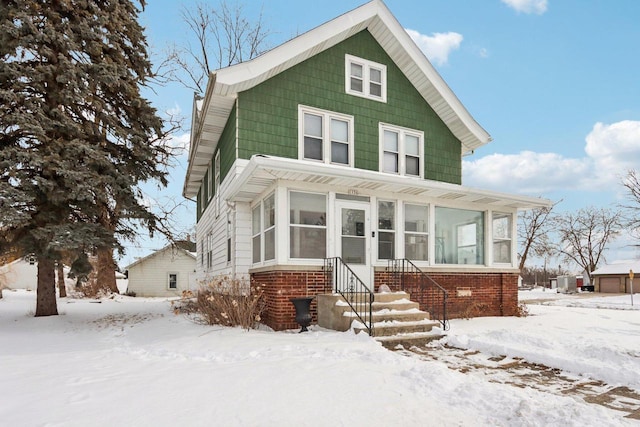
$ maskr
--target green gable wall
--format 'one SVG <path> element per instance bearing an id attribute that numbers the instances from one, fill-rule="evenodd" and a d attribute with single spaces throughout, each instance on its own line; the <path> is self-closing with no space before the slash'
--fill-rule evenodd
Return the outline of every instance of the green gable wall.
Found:
<path id="1" fill-rule="evenodd" d="M 424 131 L 425 144 L 424 178 L 461 184 L 461 144 L 416 90 L 370 34 L 366 30 L 245 92 L 238 95 L 238 157 L 248 159 L 255 153 L 291 158 L 298 158 L 298 104 L 354 116 L 355 146 L 355 167 L 375 171 L 379 170 L 378 124 L 382 122 Z M 345 53 L 387 65 L 387 102 L 384 103 L 346 94 L 345 89 Z"/>
<path id="2" fill-rule="evenodd" d="M 222 182 L 231 168 L 236 158 L 236 119 L 237 113 L 235 105 L 230 114 L 218 144 L 218 148 L 220 151 L 220 167 L 221 171 L 220 176 L 220 182 Z"/>

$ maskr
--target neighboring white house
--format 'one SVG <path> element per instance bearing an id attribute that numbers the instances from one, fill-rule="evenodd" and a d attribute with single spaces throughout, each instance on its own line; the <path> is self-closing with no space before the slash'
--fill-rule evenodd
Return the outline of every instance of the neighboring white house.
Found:
<path id="1" fill-rule="evenodd" d="M 17 259 L 4 265 L 0 266 L 0 281 L 4 288 L 13 289 L 24 289 L 33 291 L 37 290 L 37 270 L 38 264 L 34 257 L 24 258 Z M 69 290 L 73 285 L 74 281 L 70 279 L 64 279 Z M 69 271 L 69 267 L 64 267 L 65 276 Z M 56 284 L 58 283 L 57 274 L 57 269 L 55 272 Z"/>
<path id="2" fill-rule="evenodd" d="M 181 242 L 177 245 L 171 244 L 145 257 L 140 259 L 126 267 L 128 271 L 128 292 L 134 292 L 136 296 L 147 297 L 161 297 L 180 296 L 184 290 L 196 290 L 195 280 L 196 260 L 195 250 L 190 252 L 189 244 L 195 246 L 195 243 L 187 242 Z"/>

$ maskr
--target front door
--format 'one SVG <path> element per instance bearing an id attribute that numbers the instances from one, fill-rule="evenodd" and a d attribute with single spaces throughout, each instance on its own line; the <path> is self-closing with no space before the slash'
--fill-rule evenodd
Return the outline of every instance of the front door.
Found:
<path id="1" fill-rule="evenodd" d="M 352 201 L 336 200 L 336 238 L 336 253 L 353 271 L 363 282 L 369 289 L 373 289 L 372 279 L 371 248 L 370 204 Z"/>

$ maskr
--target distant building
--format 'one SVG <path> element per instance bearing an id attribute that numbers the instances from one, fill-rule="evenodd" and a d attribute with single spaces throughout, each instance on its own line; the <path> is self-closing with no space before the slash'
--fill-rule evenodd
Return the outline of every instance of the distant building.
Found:
<path id="1" fill-rule="evenodd" d="M 608 264 L 592 272 L 593 283 L 595 292 L 610 293 L 631 293 L 631 280 L 629 274 L 632 269 L 636 274 L 640 273 L 640 261 L 632 261 L 634 262 Z M 640 279 L 636 279 L 634 286 L 634 292 L 640 292 Z"/>
<path id="2" fill-rule="evenodd" d="M 171 244 L 145 257 L 138 260 L 126 267 L 128 274 L 128 292 L 134 292 L 136 296 L 147 297 L 163 297 L 180 296 L 184 290 L 196 290 L 195 275 L 196 263 L 195 242 L 183 241 Z"/>

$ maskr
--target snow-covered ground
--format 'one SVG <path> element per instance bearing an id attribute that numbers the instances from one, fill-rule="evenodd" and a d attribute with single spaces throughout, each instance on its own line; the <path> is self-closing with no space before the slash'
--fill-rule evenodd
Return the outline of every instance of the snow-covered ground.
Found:
<path id="1" fill-rule="evenodd" d="M 5 290 L 0 305 L 0 426 L 371 426 L 454 426 L 639 425 L 640 421 L 624 417 L 629 413 L 612 410 L 579 397 L 487 380 L 482 372 L 464 373 L 447 365 L 446 361 L 386 350 L 367 335 L 335 332 L 312 326 L 309 333 L 256 331 L 198 325 L 183 316 L 173 314 L 169 300 L 120 297 L 98 301 L 59 299 L 59 316 L 34 319 L 35 297 L 34 292 Z M 521 318 L 484 318 L 453 320 L 445 338 L 433 344 L 432 349 L 446 354 L 445 344 L 478 350 L 483 354 L 521 358 L 565 371 L 569 375 L 587 377 L 640 391 L 640 294 L 632 308 L 629 296 L 560 295 L 546 291 L 521 292 L 521 300 L 539 301 L 529 305 L 530 316 Z"/>

